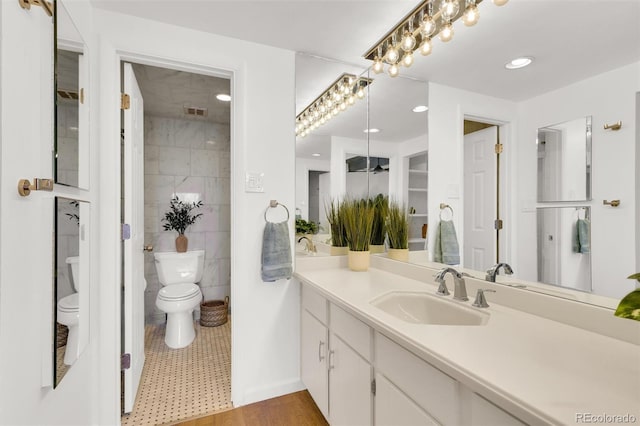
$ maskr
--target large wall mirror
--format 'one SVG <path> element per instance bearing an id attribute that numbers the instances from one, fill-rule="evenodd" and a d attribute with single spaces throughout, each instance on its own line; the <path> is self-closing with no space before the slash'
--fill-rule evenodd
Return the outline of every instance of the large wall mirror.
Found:
<path id="1" fill-rule="evenodd" d="M 89 174 L 88 170 L 89 154 L 89 146 L 88 75 L 88 54 L 86 45 L 65 6 L 65 2 L 58 0 L 55 4 L 55 106 L 55 137 L 53 161 L 55 183 L 68 186 L 89 189 Z"/>
<path id="2" fill-rule="evenodd" d="M 86 346 L 89 338 L 88 310 L 89 294 L 89 211 L 90 207 L 89 203 L 73 199 L 61 197 L 55 197 L 55 243 L 54 258 L 55 272 L 54 286 L 55 304 L 54 308 L 55 316 L 53 361 L 54 369 L 54 388 L 58 385 L 68 371 L 75 363 Z"/>
<path id="3" fill-rule="evenodd" d="M 587 116 L 557 124 L 543 127 L 537 130 L 537 186 L 539 202 L 564 201 L 583 201 L 591 199 L 591 117 Z"/>

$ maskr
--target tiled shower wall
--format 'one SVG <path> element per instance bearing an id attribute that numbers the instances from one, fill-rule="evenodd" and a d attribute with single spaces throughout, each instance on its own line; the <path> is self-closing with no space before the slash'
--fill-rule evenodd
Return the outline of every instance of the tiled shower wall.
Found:
<path id="1" fill-rule="evenodd" d="M 154 252 L 175 252 L 176 231 L 164 231 L 162 219 L 169 208 L 169 203 L 174 193 L 187 202 L 202 200 L 204 204 L 196 213 L 203 213 L 202 217 L 184 233 L 189 240 L 188 250 L 205 250 L 204 272 L 200 287 L 206 300 L 222 299 L 230 294 L 230 125 L 226 123 L 214 123 L 197 120 L 188 120 L 147 116 L 145 120 L 144 172 L 145 176 L 145 236 L 147 244 L 153 244 Z M 145 258 L 145 276 L 147 283 L 145 294 L 145 323 L 156 323 L 164 321 L 166 315 L 154 305 L 160 287 L 152 253 L 146 253 Z"/>

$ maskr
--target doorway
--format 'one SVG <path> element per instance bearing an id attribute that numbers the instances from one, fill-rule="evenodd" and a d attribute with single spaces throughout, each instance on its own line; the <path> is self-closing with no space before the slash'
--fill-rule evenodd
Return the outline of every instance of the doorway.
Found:
<path id="1" fill-rule="evenodd" d="M 500 192 L 500 157 L 503 147 L 500 141 L 500 126 L 496 124 L 473 119 L 464 119 L 464 209 L 463 266 L 471 269 L 485 271 L 500 260 L 500 232 L 502 228 Z"/>
<path id="2" fill-rule="evenodd" d="M 189 251 L 204 250 L 202 277 L 198 285 L 204 300 L 223 300 L 230 295 L 231 278 L 230 240 L 231 226 L 230 201 L 231 149 L 230 78 L 208 75 L 143 64 L 122 63 L 123 93 L 129 95 L 122 107 L 123 138 L 122 177 L 123 210 L 123 244 L 123 353 L 130 353 L 130 368 L 123 372 L 123 411 L 122 424 L 163 424 L 231 408 L 231 343 L 229 322 L 217 327 L 202 327 L 199 322 L 199 305 L 194 312 L 195 341 L 180 349 L 170 349 L 165 343 L 166 313 L 156 306 L 156 299 L 161 286 L 155 265 L 154 252 L 175 252 L 176 232 L 165 230 L 163 219 L 170 209 L 170 201 L 175 197 L 186 203 L 202 203 L 192 213 L 203 215 L 184 232 L 189 240 Z"/>

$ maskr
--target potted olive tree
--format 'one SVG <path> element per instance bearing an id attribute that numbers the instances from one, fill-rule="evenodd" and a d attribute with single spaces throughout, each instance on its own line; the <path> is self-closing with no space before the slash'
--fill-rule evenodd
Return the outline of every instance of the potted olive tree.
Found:
<path id="1" fill-rule="evenodd" d="M 404 206 L 396 202 L 391 202 L 389 205 L 387 217 L 387 232 L 389 244 L 388 257 L 395 260 L 408 261 L 409 254 L 408 247 L 409 222 L 407 210 Z"/>
<path id="2" fill-rule="evenodd" d="M 345 214 L 344 205 L 337 201 L 332 200 L 329 205 L 325 205 L 325 211 L 327 219 L 330 225 L 331 237 L 331 242 L 330 255 L 348 255 L 348 247 L 346 234 L 344 214 Z"/>
<path id="3" fill-rule="evenodd" d="M 348 254 L 348 264 L 350 269 L 354 271 L 365 271 L 369 269 L 370 259 L 369 245 L 371 240 L 371 235 L 374 217 L 374 210 L 369 200 L 363 199 L 359 200 L 347 200 L 343 202 L 346 235 L 349 249 Z"/>
<path id="4" fill-rule="evenodd" d="M 164 231 L 173 230 L 178 231 L 178 236 L 175 241 L 176 245 L 176 251 L 180 253 L 187 251 L 188 245 L 188 240 L 184 233 L 188 227 L 196 222 L 202 215 L 202 213 L 192 214 L 192 210 L 202 207 L 202 201 L 190 203 L 179 200 L 179 197 L 175 196 L 170 200 L 170 210 L 166 212 L 162 221 L 167 222 L 163 225 Z"/>
<path id="5" fill-rule="evenodd" d="M 387 232 L 386 227 L 386 221 L 388 210 L 388 198 L 381 194 L 378 194 L 375 198 L 370 201 L 374 210 L 374 215 L 370 245 L 370 253 L 384 253 L 384 244 Z"/>

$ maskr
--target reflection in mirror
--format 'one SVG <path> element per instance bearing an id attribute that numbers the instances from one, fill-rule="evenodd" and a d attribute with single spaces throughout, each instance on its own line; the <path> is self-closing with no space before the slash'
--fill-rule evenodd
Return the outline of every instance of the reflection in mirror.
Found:
<path id="1" fill-rule="evenodd" d="M 361 198 L 374 197 L 379 194 L 387 196 L 389 192 L 389 158 L 370 157 L 368 162 L 366 156 L 359 155 L 348 153 L 346 161 L 347 174 L 346 175 L 346 195 L 351 198 Z"/>
<path id="2" fill-rule="evenodd" d="M 591 279 L 591 234 L 590 207 L 546 207 L 537 209 L 537 241 L 538 281 L 544 283 L 588 292 L 592 292 Z"/>
<path id="3" fill-rule="evenodd" d="M 537 129 L 537 156 L 538 202 L 559 201 L 583 201 L 591 199 L 591 117 L 589 116 Z"/>
<path id="4" fill-rule="evenodd" d="M 56 32 L 55 85 L 56 125 L 54 150 L 54 170 L 55 182 L 59 184 L 88 189 L 88 173 L 86 165 L 88 161 L 88 112 L 86 96 L 87 90 L 86 47 L 82 39 L 65 7 L 64 2 L 58 0 L 56 4 Z"/>
<path id="5" fill-rule="evenodd" d="M 87 249 L 88 239 L 85 231 L 88 227 L 88 203 L 61 197 L 55 197 L 55 295 L 55 313 L 56 323 L 54 339 L 55 347 L 53 352 L 54 362 L 54 387 L 58 385 L 70 367 L 74 364 L 86 345 L 88 333 L 88 324 L 82 323 L 81 319 L 89 317 L 84 311 L 88 297 L 88 286 L 82 284 L 87 282 L 88 270 L 86 259 L 88 259 Z"/>

